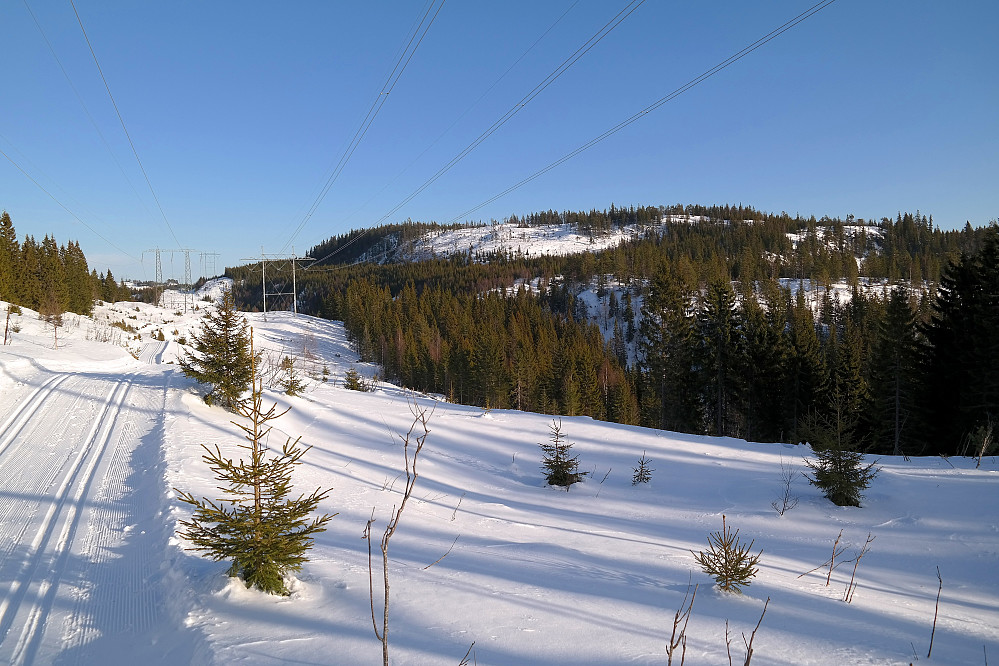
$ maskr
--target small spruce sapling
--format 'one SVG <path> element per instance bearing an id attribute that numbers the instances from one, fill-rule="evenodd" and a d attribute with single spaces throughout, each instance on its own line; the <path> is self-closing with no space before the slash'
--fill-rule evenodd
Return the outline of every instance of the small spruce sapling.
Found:
<path id="1" fill-rule="evenodd" d="M 262 407 L 262 381 L 256 378 L 254 369 L 251 399 L 239 406 L 239 414 L 249 420 L 248 424 L 232 422 L 245 433 L 247 443 L 239 446 L 249 453 L 249 460 L 226 458 L 217 444 L 212 448 L 202 445 L 206 452 L 203 457 L 219 481 L 224 498 L 213 500 L 196 498 L 190 493 L 177 490 L 180 501 L 195 507 L 192 519 L 181 521 L 178 535 L 194 544 L 189 550 L 200 551 L 214 561 L 231 560 L 229 575 L 241 578 L 247 587 L 255 587 L 270 594 L 289 595 L 285 579 L 288 574 L 300 570 L 313 543 L 313 535 L 325 530 L 325 525 L 336 513 L 308 518 L 332 490 L 319 489 L 295 499 L 290 499 L 292 470 L 311 447 L 299 447 L 300 438 L 292 442 L 289 438 L 279 452 L 270 452 L 265 442 L 272 428 L 268 424 L 288 411 L 277 413 L 275 404 L 265 412 Z"/>
<path id="2" fill-rule="evenodd" d="M 351 368 L 345 372 L 343 381 L 345 389 L 357 391 L 366 392 L 371 390 L 370 384 L 364 380 L 363 376 L 354 368 Z"/>
<path id="3" fill-rule="evenodd" d="M 283 375 L 280 385 L 284 393 L 290 396 L 297 396 L 304 392 L 306 387 L 304 382 L 300 378 L 297 370 L 295 366 L 295 359 L 287 355 L 282 358 L 280 365 L 280 369 Z"/>
<path id="4" fill-rule="evenodd" d="M 649 483 L 652 478 L 652 473 L 656 470 L 650 467 L 650 460 L 648 459 L 645 450 L 638 463 L 637 467 L 633 468 L 633 485 L 637 485 L 640 483 Z"/>
<path id="5" fill-rule="evenodd" d="M 865 465 L 863 454 L 858 451 L 852 436 L 857 420 L 848 414 L 841 396 L 837 394 L 830 400 L 830 409 L 828 415 L 813 415 L 807 420 L 805 429 L 816 459 L 804 461 L 814 474 L 809 477 L 809 482 L 820 489 L 828 499 L 838 506 L 861 506 L 862 491 L 868 488 L 880 470 L 874 461 Z"/>
<path id="6" fill-rule="evenodd" d="M 739 594 L 742 587 L 748 587 L 758 571 L 757 565 L 763 550 L 754 555 L 750 552 L 755 542 L 753 540 L 747 545 L 740 543 L 738 530 L 733 531 L 727 526 L 724 514 L 722 531 L 709 534 L 709 551 L 691 552 L 704 572 L 712 576 L 721 590 Z"/>
<path id="7" fill-rule="evenodd" d="M 572 443 L 568 442 L 562 430 L 561 420 L 553 420 L 549 428 L 551 432 L 548 443 L 538 443 L 543 452 L 542 468 L 548 485 L 564 487 L 568 491 L 571 485 L 582 480 L 586 472 L 578 472 L 578 455 L 571 454 Z"/>

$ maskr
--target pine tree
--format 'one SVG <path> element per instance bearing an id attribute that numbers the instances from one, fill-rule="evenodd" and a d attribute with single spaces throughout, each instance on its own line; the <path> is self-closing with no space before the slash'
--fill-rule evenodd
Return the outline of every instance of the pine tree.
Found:
<path id="1" fill-rule="evenodd" d="M 272 428 L 269 423 L 287 412 L 276 413 L 276 404 L 265 412 L 262 407 L 262 382 L 254 378 L 250 401 L 240 404 L 238 412 L 249 424 L 232 422 L 245 433 L 246 444 L 238 445 L 248 453 L 248 460 L 241 459 L 237 462 L 225 457 L 217 443 L 213 449 L 203 445 L 206 452 L 203 458 L 221 482 L 223 497 L 215 500 L 197 499 L 190 493 L 177 490 L 181 501 L 194 507 L 192 519 L 179 521 L 183 529 L 177 533 L 193 544 L 192 550 L 201 552 L 214 561 L 231 560 L 229 575 L 240 578 L 248 588 L 254 587 L 270 594 L 289 595 L 285 577 L 301 568 L 308 559 L 304 553 L 312 547 L 314 534 L 325 531 L 325 525 L 335 514 L 308 518 L 332 490 L 317 489 L 307 496 L 290 499 L 292 471 L 311 447 L 299 447 L 299 439 L 286 441 L 279 453 L 269 451 L 265 443 Z"/>
<path id="2" fill-rule="evenodd" d="M 572 444 L 566 441 L 565 435 L 561 431 L 562 425 L 561 420 L 553 420 L 550 429 L 550 443 L 539 443 L 543 453 L 542 469 L 545 473 L 546 480 L 549 485 L 565 487 L 567 492 L 572 484 L 582 480 L 585 473 L 578 472 L 578 456 L 571 453 Z"/>
<path id="3" fill-rule="evenodd" d="M 218 307 L 207 309 L 202 319 L 200 330 L 192 336 L 193 352 L 181 359 L 181 366 L 184 374 L 212 388 L 204 398 L 207 405 L 218 401 L 229 411 L 237 411 L 241 403 L 243 394 L 251 387 L 253 371 L 253 360 L 251 351 L 249 325 L 237 311 L 231 290 L 225 290 Z"/>

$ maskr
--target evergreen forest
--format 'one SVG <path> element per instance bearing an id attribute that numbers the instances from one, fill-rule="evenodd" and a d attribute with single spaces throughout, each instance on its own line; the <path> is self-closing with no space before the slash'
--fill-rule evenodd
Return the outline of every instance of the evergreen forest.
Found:
<path id="1" fill-rule="evenodd" d="M 999 415 L 999 282 L 999 232 L 995 224 L 947 231 L 919 212 L 879 220 L 817 218 L 765 213 L 748 207 L 675 205 L 512 216 L 503 223 L 519 228 L 560 225 L 593 239 L 618 232 L 624 240 L 611 248 L 563 256 L 527 256 L 516 251 L 463 251 L 413 259 L 412 246 L 423 238 L 461 227 L 412 222 L 349 232 L 317 244 L 308 254 L 320 260 L 295 275 L 299 311 L 341 321 L 361 358 L 381 365 L 386 378 L 417 391 L 443 394 L 448 400 L 493 409 L 515 409 L 604 420 L 689 433 L 739 437 L 754 441 L 815 442 L 829 435 L 818 430 L 835 412 L 838 434 L 862 452 L 898 455 L 979 453 Z M 136 297 L 108 271 L 90 270 L 78 243 L 26 237 L 19 242 L 9 214 L 0 215 L 0 299 L 39 311 L 89 313 L 95 300 L 114 301 Z M 228 268 L 238 306 L 249 311 L 263 307 L 259 264 Z M 290 291 L 292 277 L 268 267 L 276 291 Z M 837 298 L 828 286 L 846 283 L 850 298 Z M 291 308 L 277 299 L 268 308 Z"/>
<path id="2" fill-rule="evenodd" d="M 683 432 L 796 443 L 824 438 L 816 429 L 835 411 L 841 437 L 863 452 L 904 455 L 971 453 L 999 413 L 999 337 L 991 334 L 999 324 L 999 233 L 994 226 L 945 231 L 917 211 L 879 220 L 790 217 L 741 206 L 675 206 L 539 213 L 504 220 L 517 227 L 563 225 L 592 238 L 627 230 L 626 241 L 610 249 L 565 256 L 525 256 L 518 252 L 458 252 L 414 261 L 408 252 L 415 240 L 447 230 L 439 225 L 408 222 L 331 237 L 309 251 L 319 261 L 297 274 L 298 310 L 342 321 L 361 358 L 381 365 L 387 378 L 418 391 L 438 393 L 460 403 L 594 418 Z M 261 307 L 260 264 L 227 269 L 243 308 Z M 846 282 L 852 294 L 841 302 L 826 287 Z M 580 296 L 587 289 L 596 293 L 597 307 Z"/>
<path id="3" fill-rule="evenodd" d="M 80 314 L 91 314 L 95 300 L 108 301 L 131 300 L 133 294 L 121 283 L 117 282 L 109 269 L 102 275 L 88 268 L 87 260 L 77 242 L 72 241 L 60 246 L 54 237 L 46 235 L 39 244 L 33 236 L 26 235 L 23 241 L 19 242 L 11 217 L 4 210 L 0 215 L 0 300 L 50 314 L 69 312 Z"/>

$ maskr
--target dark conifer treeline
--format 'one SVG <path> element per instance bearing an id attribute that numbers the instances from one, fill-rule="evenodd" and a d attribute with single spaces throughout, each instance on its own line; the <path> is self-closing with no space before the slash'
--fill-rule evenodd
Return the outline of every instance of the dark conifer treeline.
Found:
<path id="1" fill-rule="evenodd" d="M 78 243 L 71 241 L 60 247 L 54 238 L 46 235 L 40 244 L 31 236 L 26 236 L 23 242 L 19 242 L 10 215 L 5 211 L 0 214 L 0 299 L 38 311 L 90 313 L 95 299 L 108 300 L 128 300 L 132 294 L 115 280 L 109 269 L 103 277 L 88 269 L 87 261 Z"/>

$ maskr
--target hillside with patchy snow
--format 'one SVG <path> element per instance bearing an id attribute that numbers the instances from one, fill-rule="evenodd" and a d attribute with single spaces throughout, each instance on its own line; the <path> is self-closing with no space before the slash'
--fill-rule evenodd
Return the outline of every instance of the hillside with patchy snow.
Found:
<path id="1" fill-rule="evenodd" d="M 770 599 L 753 646 L 753 664 L 974 664 L 999 654 L 999 524 L 997 460 L 943 459 L 884 458 L 862 509 L 834 507 L 801 477 L 808 448 L 670 433 L 567 417 L 561 423 L 588 477 L 568 491 L 544 486 L 538 443 L 547 438 L 551 416 L 450 405 L 382 383 L 369 393 L 344 390 L 341 377 L 352 367 L 370 376 L 377 369 L 358 364 L 339 324 L 287 313 L 249 314 L 256 344 L 275 358 L 295 355 L 315 377 L 300 398 L 269 391 L 266 398 L 292 410 L 278 421 L 271 445 L 299 436 L 312 448 L 295 475 L 300 488 L 333 487 L 321 511 L 339 513 L 318 540 L 289 598 L 265 597 L 225 577 L 226 566 L 189 553 L 173 531 L 189 509 L 177 501 L 174 487 L 214 497 L 216 483 L 200 456 L 203 443 L 237 454 L 240 435 L 227 412 L 205 406 L 175 363 L 178 339 L 190 335 L 201 314 L 177 302 L 167 309 L 127 303 L 98 307 L 94 319 L 69 317 L 54 350 L 52 330 L 27 309 L 19 316 L 12 343 L 0 349 L 0 659 L 9 663 L 376 664 L 382 657 L 371 627 L 367 544 L 360 536 L 370 517 L 377 540 L 405 484 L 401 435 L 410 428 L 413 408 L 430 410 L 430 434 L 418 464 L 419 478 L 390 549 L 391 604 L 389 630 L 392 664 L 457 664 L 469 648 L 477 664 L 662 664 L 675 613 L 689 588 L 698 590 L 687 632 L 687 664 L 727 664 L 726 627 L 734 660 L 743 661 L 742 634 L 750 635 Z M 763 551 L 758 576 L 740 597 L 719 593 L 692 558 L 723 517 Z M 781 464 L 793 470 L 791 490 L 800 503 L 781 517 L 770 505 L 783 490 Z M 632 486 L 632 470 L 644 451 L 654 468 L 651 484 Z M 856 556 L 869 534 L 876 539 L 857 567 L 853 603 L 843 601 Z M 827 561 L 839 533 L 845 550 L 827 585 Z M 936 608 L 938 566 L 943 582 L 931 659 L 926 658 Z"/>

